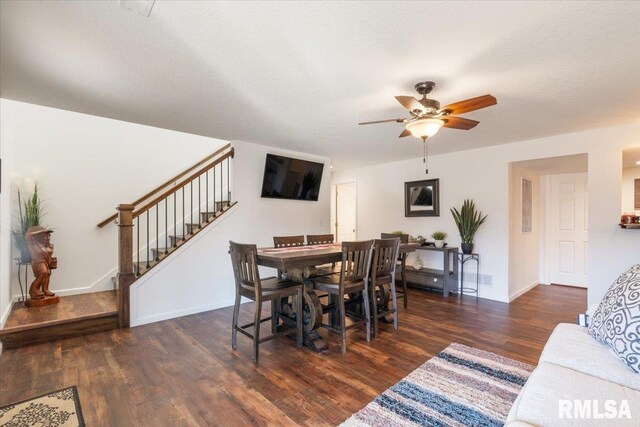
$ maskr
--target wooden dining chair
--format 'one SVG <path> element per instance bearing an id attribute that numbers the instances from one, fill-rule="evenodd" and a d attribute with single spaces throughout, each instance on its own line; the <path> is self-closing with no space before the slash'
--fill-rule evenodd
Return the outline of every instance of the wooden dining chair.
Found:
<path id="1" fill-rule="evenodd" d="M 392 239 L 380 239 L 374 241 L 374 250 L 371 274 L 371 281 L 370 296 L 372 304 L 373 332 L 374 337 L 378 337 L 378 327 L 379 319 L 389 313 L 393 313 L 394 323 L 394 329 L 398 330 L 398 314 L 396 284 L 395 275 L 398 264 L 398 255 L 400 242 L 400 238 L 394 238 Z M 386 287 L 389 287 L 392 299 L 392 306 L 389 310 L 386 298 L 381 298 L 387 307 L 380 311 L 376 295 L 379 287 L 381 296 L 386 295 Z"/>
<path id="2" fill-rule="evenodd" d="M 321 234 L 319 235 L 306 235 L 307 245 L 331 244 L 335 242 L 333 234 Z M 338 274 L 341 272 L 337 266 L 336 268 L 336 263 L 332 263 L 324 265 L 317 266 L 317 270 L 314 276 L 322 276 L 334 274 Z"/>
<path id="3" fill-rule="evenodd" d="M 230 246 L 229 250 L 236 284 L 236 296 L 233 314 L 232 333 L 232 349 L 237 349 L 237 331 L 253 339 L 253 360 L 257 365 L 259 356 L 259 344 L 282 335 L 297 334 L 297 346 L 301 349 L 303 341 L 303 285 L 289 281 L 281 281 L 274 277 L 261 279 L 259 275 L 257 260 L 257 246 L 252 244 L 241 244 L 230 241 Z M 276 311 L 272 311 L 271 317 L 261 318 L 262 305 L 263 301 L 272 301 L 291 297 L 296 299 L 296 309 L 295 314 L 296 328 L 286 328 L 280 332 L 272 331 L 272 335 L 260 339 L 260 326 L 262 322 L 269 321 L 279 317 L 290 324 L 290 319 Z M 241 296 L 255 301 L 255 307 L 254 322 L 239 326 L 238 322 Z M 252 327 L 254 328 L 253 335 L 245 330 Z"/>
<path id="4" fill-rule="evenodd" d="M 274 248 L 287 248 L 301 246 L 305 246 L 305 239 L 304 235 L 293 235 L 289 236 L 273 236 Z M 271 301 L 272 311 L 281 311 L 282 301 L 279 299 Z M 277 269 L 277 277 L 284 280 L 290 280 L 291 276 L 288 272 Z M 272 331 L 274 334 L 278 326 L 278 319 L 274 318 L 272 321 Z"/>
<path id="5" fill-rule="evenodd" d="M 308 245 L 327 244 L 335 243 L 334 242 L 334 235 L 332 234 L 321 234 L 317 235 L 308 235 L 306 236 L 307 242 Z"/>
<path id="6" fill-rule="evenodd" d="M 371 333 L 371 320 L 369 302 L 369 293 L 368 289 L 373 248 L 373 240 L 355 242 L 342 242 L 342 254 L 341 271 L 339 276 L 334 275 L 314 278 L 315 288 L 332 295 L 336 304 L 331 308 L 338 313 L 339 323 L 337 327 L 333 324 L 321 324 L 330 331 L 341 336 L 341 352 L 346 353 L 346 331 L 366 324 L 367 341 L 370 341 Z M 347 327 L 346 322 L 345 295 L 354 294 L 363 292 L 364 316 Z"/>
<path id="7" fill-rule="evenodd" d="M 398 263 L 400 268 L 400 272 L 402 285 L 402 292 L 397 292 L 403 296 L 403 304 L 404 308 L 408 308 L 408 294 L 407 289 L 406 270 L 406 266 L 407 252 L 399 255 L 398 259 Z M 409 234 L 381 233 L 381 239 L 387 239 L 400 238 L 401 243 L 409 243 Z"/>

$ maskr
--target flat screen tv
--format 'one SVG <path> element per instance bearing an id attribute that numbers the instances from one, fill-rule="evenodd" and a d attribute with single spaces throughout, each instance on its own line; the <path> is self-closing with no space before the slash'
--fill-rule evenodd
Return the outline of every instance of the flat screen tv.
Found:
<path id="1" fill-rule="evenodd" d="M 263 180 L 262 193 L 262 197 L 267 198 L 276 198 L 315 201 L 318 200 L 324 164 L 281 156 L 271 154 L 267 154 Z"/>

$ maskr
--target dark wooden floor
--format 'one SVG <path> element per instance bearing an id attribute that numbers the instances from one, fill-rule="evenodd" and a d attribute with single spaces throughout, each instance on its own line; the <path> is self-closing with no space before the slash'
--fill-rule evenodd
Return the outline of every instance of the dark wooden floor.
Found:
<path id="1" fill-rule="evenodd" d="M 379 338 L 367 344 L 362 331 L 349 332 L 348 353 L 341 356 L 337 336 L 329 336 L 330 352 L 318 355 L 306 349 L 298 350 L 289 339 L 274 340 L 261 345 L 261 366 L 255 367 L 251 361 L 250 341 L 241 335 L 237 352 L 230 349 L 231 308 L 227 308 L 125 330 L 118 330 L 6 351 L 0 359 L 0 406 L 68 386 L 77 385 L 86 422 L 88 426 L 231 425 L 265 424 L 278 425 L 336 425 L 367 404 L 373 398 L 450 344 L 456 342 L 487 350 L 534 365 L 551 330 L 560 322 L 574 322 L 576 314 L 586 308 L 586 289 L 539 285 L 510 304 L 465 297 L 461 303 L 455 296 L 445 300 L 438 294 L 410 291 L 409 309 L 400 312 L 400 329 L 396 334 L 390 325 L 384 325 Z M 244 304 L 240 321 L 251 321 L 250 304 Z"/>

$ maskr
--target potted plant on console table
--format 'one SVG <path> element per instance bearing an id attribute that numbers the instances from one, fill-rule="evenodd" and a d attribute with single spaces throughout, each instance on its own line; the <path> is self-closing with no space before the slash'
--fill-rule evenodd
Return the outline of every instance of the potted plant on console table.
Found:
<path id="1" fill-rule="evenodd" d="M 447 237 L 447 233 L 439 231 L 437 231 L 433 233 L 431 237 L 434 239 L 435 243 L 435 247 L 439 248 L 443 248 L 445 245 L 445 240 Z"/>
<path id="2" fill-rule="evenodd" d="M 465 254 L 472 254 L 474 245 L 473 241 L 475 234 L 480 226 L 486 221 L 487 215 L 482 216 L 482 213 L 476 210 L 474 202 L 466 198 L 460 211 L 455 208 L 451 208 L 451 212 L 453 216 L 460 234 L 462 251 Z"/>

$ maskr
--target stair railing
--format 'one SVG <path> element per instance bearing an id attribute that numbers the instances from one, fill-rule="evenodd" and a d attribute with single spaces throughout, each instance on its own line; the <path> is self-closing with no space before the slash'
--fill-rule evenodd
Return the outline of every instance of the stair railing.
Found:
<path id="1" fill-rule="evenodd" d="M 171 185 L 176 185 L 179 180 L 186 176 L 191 172 L 201 166 L 214 159 L 219 155 L 232 149 L 230 144 L 226 144 L 226 145 L 207 156 L 195 164 L 168 180 L 162 184 L 131 203 L 134 207 L 139 205 L 164 189 L 168 188 Z M 117 220 L 118 215 L 117 213 L 110 216 L 96 225 L 101 228 Z"/>
<path id="2" fill-rule="evenodd" d="M 213 154 L 216 159 L 210 162 L 211 156 L 178 176 L 180 181 L 171 180 L 158 188 L 165 189 L 168 183 L 173 185 L 157 195 L 149 193 L 144 198 L 145 203 L 141 205 L 131 204 L 120 204 L 117 208 L 116 218 L 118 226 L 118 297 L 119 327 L 130 327 L 130 286 L 139 278 L 209 224 L 219 217 L 236 203 L 231 201 L 231 160 L 234 156 L 234 148 L 227 146 Z"/>

